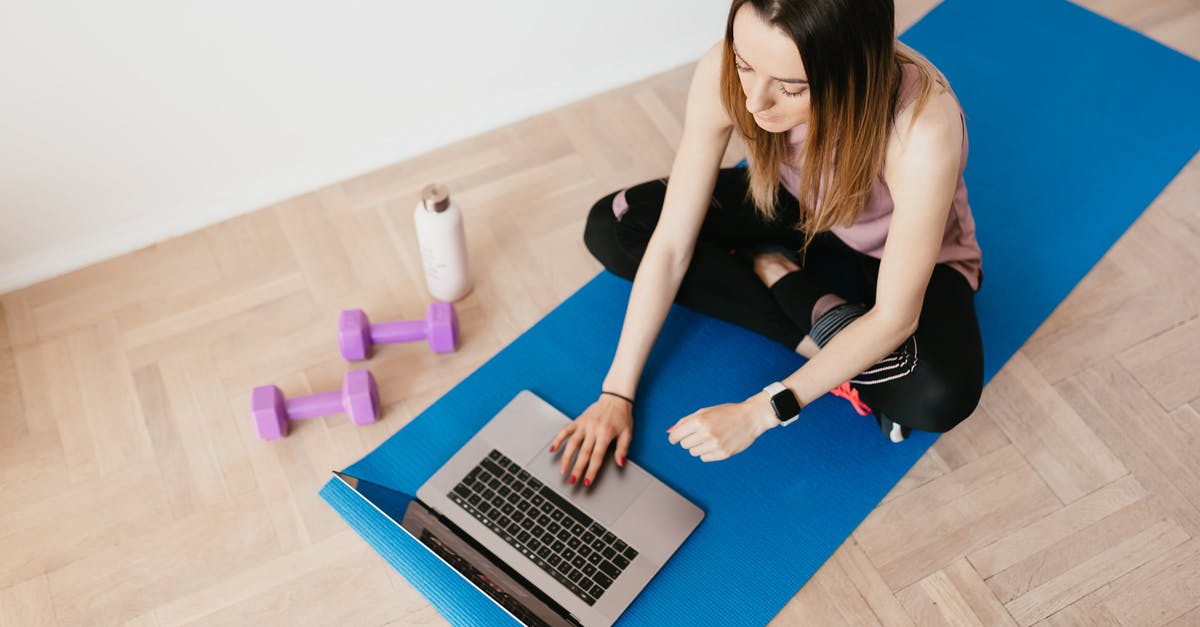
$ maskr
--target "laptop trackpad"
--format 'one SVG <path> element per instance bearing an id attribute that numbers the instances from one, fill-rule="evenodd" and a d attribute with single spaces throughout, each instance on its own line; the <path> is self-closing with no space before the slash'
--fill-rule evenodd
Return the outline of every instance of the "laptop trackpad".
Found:
<path id="1" fill-rule="evenodd" d="M 561 452 L 549 453 L 547 448 L 543 448 L 525 468 L 552 489 L 566 497 L 586 511 L 603 518 L 611 525 L 623 513 L 640 493 L 649 485 L 651 478 L 646 471 L 628 461 L 625 468 L 618 467 L 611 457 L 606 460 L 591 487 L 583 488 L 581 479 L 574 485 L 569 484 L 566 477 L 560 476 Z"/>

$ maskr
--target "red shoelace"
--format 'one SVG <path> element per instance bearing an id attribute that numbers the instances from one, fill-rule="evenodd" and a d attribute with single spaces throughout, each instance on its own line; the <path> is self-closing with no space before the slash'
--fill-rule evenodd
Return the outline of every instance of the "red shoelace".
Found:
<path id="1" fill-rule="evenodd" d="M 871 408 L 864 403 L 860 398 L 857 390 L 851 387 L 850 382 L 848 381 L 831 390 L 830 393 L 838 397 L 844 398 L 850 402 L 858 414 L 864 416 L 871 414 L 872 412 Z"/>

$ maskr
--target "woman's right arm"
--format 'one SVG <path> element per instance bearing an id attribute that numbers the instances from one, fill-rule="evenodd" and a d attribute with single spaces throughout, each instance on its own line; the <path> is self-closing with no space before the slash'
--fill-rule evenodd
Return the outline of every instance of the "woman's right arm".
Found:
<path id="1" fill-rule="evenodd" d="M 719 80 L 724 42 L 720 42 L 704 55 L 698 63 L 689 88 L 682 138 L 671 169 L 661 214 L 636 273 L 617 349 L 602 389 L 633 398 L 645 363 L 690 263 L 700 229 L 710 204 L 722 158 L 732 132 L 732 124 L 720 101 Z M 565 439 L 560 470 L 565 475 L 572 464 L 571 479 L 581 478 L 589 486 L 602 464 L 609 445 L 616 439 L 615 457 L 622 466 L 632 437 L 632 406 L 611 394 L 602 396 L 555 438 L 550 450 L 555 450 Z"/>

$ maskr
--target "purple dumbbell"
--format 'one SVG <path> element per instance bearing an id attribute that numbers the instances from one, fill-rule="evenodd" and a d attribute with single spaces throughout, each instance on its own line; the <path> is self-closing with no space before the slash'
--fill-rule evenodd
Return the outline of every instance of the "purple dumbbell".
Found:
<path id="1" fill-rule="evenodd" d="M 435 302 L 428 305 L 426 317 L 422 320 L 386 322 L 371 324 L 363 310 L 342 310 L 339 320 L 339 342 L 341 353 L 346 360 L 355 361 L 369 358 L 373 345 L 421 340 L 427 340 L 431 349 L 436 353 L 452 352 L 457 349 L 458 319 L 452 304 L 448 302 Z"/>
<path id="2" fill-rule="evenodd" d="M 375 381 L 371 373 L 366 370 L 355 370 L 345 374 L 342 391 L 324 393 L 285 400 L 279 388 L 273 385 L 256 387 L 252 393 L 252 416 L 260 439 L 273 440 L 287 435 L 289 428 L 289 420 L 297 420 L 345 412 L 355 424 L 363 425 L 375 422 L 378 418 L 380 403 Z"/>

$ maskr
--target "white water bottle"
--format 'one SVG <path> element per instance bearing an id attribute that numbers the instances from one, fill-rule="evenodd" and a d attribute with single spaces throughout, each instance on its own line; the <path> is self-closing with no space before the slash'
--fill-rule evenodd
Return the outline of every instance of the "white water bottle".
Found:
<path id="1" fill-rule="evenodd" d="M 465 297 L 471 288 L 462 213 L 459 207 L 450 199 L 448 189 L 443 185 L 434 184 L 425 187 L 421 193 L 421 200 L 414 210 L 415 227 L 424 268 L 425 278 L 428 291 L 435 300 L 452 302 Z"/>

